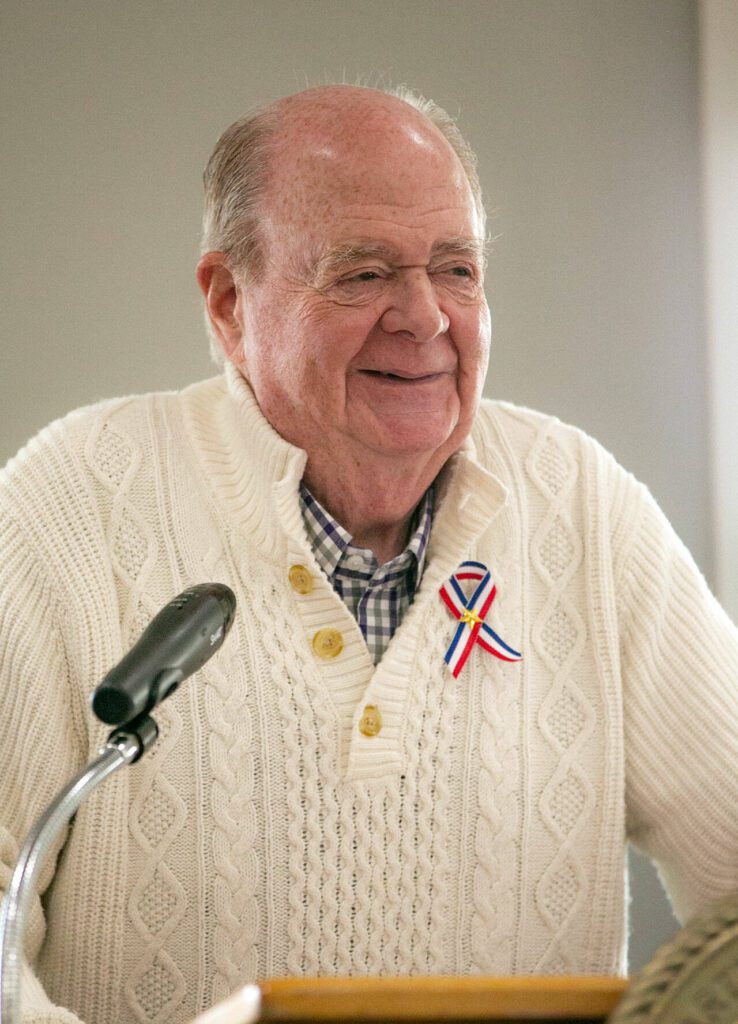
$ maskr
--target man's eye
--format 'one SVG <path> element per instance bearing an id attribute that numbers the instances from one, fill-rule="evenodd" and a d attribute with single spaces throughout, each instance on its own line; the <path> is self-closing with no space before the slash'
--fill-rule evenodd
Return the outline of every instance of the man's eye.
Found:
<path id="1" fill-rule="evenodd" d="M 355 305 L 373 302 L 384 287 L 389 275 L 381 269 L 357 270 L 339 278 L 323 289 L 326 296 L 340 303 Z"/>
<path id="2" fill-rule="evenodd" d="M 345 292 L 364 291 L 368 285 L 377 286 L 385 281 L 386 275 L 380 270 L 366 269 L 368 270 L 358 270 L 345 275 L 335 282 L 334 288 L 339 291 Z"/>
<path id="3" fill-rule="evenodd" d="M 445 264 L 434 268 L 433 273 L 445 276 L 458 278 L 470 281 L 476 280 L 476 274 L 474 269 L 468 265 L 460 264 Z"/>

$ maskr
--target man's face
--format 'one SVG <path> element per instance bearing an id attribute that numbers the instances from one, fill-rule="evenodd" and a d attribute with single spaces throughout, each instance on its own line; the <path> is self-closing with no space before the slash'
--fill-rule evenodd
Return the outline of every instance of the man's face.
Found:
<path id="1" fill-rule="evenodd" d="M 360 466 L 376 455 L 397 459 L 439 456 L 441 464 L 457 449 L 470 429 L 486 371 L 490 332 L 489 312 L 483 292 L 482 232 L 467 179 L 452 149 L 431 130 L 400 125 L 336 139 L 308 136 L 277 154 L 266 200 L 263 227 L 266 267 L 259 281 L 240 287 L 237 314 L 243 329 L 243 369 L 267 418 L 282 436 L 309 452 L 350 451 Z"/>

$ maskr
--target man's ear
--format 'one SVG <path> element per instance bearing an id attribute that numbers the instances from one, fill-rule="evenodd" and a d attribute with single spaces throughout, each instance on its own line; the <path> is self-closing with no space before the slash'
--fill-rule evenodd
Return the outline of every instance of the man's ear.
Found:
<path id="1" fill-rule="evenodd" d="M 243 361 L 243 329 L 238 310 L 238 288 L 225 254 L 214 250 L 202 256 L 197 265 L 196 275 L 199 286 L 204 296 L 207 313 L 213 332 L 221 347 L 226 359 L 238 365 Z"/>

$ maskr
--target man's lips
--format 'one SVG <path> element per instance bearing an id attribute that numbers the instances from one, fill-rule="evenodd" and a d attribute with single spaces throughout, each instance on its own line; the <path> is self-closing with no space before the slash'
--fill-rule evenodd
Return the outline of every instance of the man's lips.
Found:
<path id="1" fill-rule="evenodd" d="M 450 375 L 453 371 L 447 370 L 432 371 L 425 373 L 411 372 L 398 369 L 387 370 L 383 370 L 363 368 L 356 371 L 360 374 L 374 379 L 409 384 L 421 383 L 435 380 L 441 377 Z"/>

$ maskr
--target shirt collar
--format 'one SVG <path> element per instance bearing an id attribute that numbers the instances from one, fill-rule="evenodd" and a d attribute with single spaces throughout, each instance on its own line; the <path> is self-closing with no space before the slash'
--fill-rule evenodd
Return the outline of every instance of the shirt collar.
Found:
<path id="1" fill-rule="evenodd" d="M 336 521 L 329 514 L 301 481 L 300 488 L 300 506 L 309 542 L 320 566 L 328 578 L 332 578 L 342 557 L 351 541 L 351 535 Z"/>
<path id="2" fill-rule="evenodd" d="M 300 488 L 300 505 L 309 541 L 321 568 L 331 581 L 342 559 L 351 545 L 352 536 L 327 512 L 301 481 Z M 432 484 L 425 493 L 415 510 L 411 528 L 413 532 L 403 552 L 386 564 L 406 570 L 414 566 L 416 582 L 421 578 L 430 537 L 434 510 L 434 488 Z"/>

